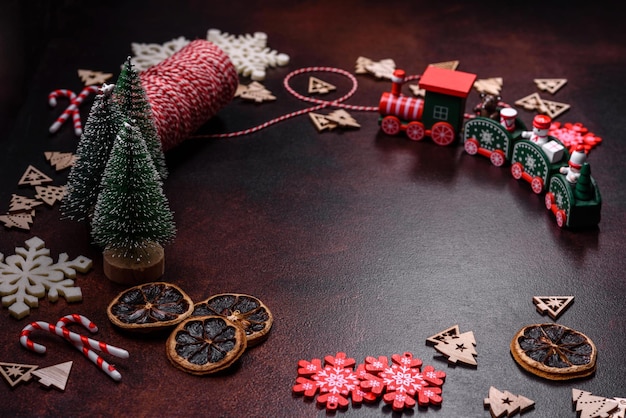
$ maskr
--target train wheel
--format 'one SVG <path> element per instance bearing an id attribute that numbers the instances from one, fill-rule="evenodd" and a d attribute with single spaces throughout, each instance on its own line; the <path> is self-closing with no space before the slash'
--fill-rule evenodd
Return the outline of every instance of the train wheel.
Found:
<path id="1" fill-rule="evenodd" d="M 455 135 L 454 128 L 449 123 L 445 122 L 437 122 L 432 126 L 431 133 L 431 138 L 437 145 L 444 146 L 450 145 L 455 139 Z"/>
<path id="2" fill-rule="evenodd" d="M 502 167 L 500 166 L 504 165 L 505 159 L 504 153 L 500 150 L 495 150 L 490 156 L 490 160 L 493 165 L 497 167 Z"/>
<path id="3" fill-rule="evenodd" d="M 532 191 L 536 194 L 540 194 L 543 190 L 543 184 L 544 186 L 543 180 L 539 177 L 534 177 L 531 181 L 531 187 Z"/>
<path id="4" fill-rule="evenodd" d="M 524 171 L 523 165 L 521 163 L 517 162 L 511 166 L 511 173 L 513 177 L 517 180 L 521 179 Z"/>
<path id="5" fill-rule="evenodd" d="M 552 209 L 552 205 L 555 204 L 555 197 L 553 193 L 551 192 L 547 192 L 549 193 L 546 193 L 544 200 L 545 205 L 548 210 L 550 210 Z"/>
<path id="6" fill-rule="evenodd" d="M 557 225 L 561 228 L 565 226 L 566 224 L 567 216 L 564 210 L 558 210 L 556 213 L 556 221 Z"/>
<path id="7" fill-rule="evenodd" d="M 425 135 L 425 131 L 424 126 L 421 122 L 413 121 L 408 124 L 406 129 L 406 133 L 408 138 L 415 141 L 419 141 L 423 139 Z"/>
<path id="8" fill-rule="evenodd" d="M 478 141 L 474 138 L 469 138 L 465 141 L 464 148 L 465 150 L 468 154 L 473 155 L 477 154 L 479 146 Z"/>
<path id="9" fill-rule="evenodd" d="M 396 135 L 400 132 L 401 126 L 400 120 L 394 116 L 387 116 L 383 118 L 381 124 L 381 128 L 385 134 L 390 135 Z"/>

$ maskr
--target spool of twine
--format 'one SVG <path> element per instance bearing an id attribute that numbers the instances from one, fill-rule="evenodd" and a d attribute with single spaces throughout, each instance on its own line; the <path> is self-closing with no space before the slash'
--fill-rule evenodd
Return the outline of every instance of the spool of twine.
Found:
<path id="1" fill-rule="evenodd" d="M 191 42 L 175 54 L 140 74 L 141 81 L 151 105 L 157 129 L 161 139 L 163 151 L 166 151 L 178 145 L 196 131 L 211 118 L 216 115 L 221 108 L 232 101 L 238 84 L 238 75 L 236 69 L 228 57 L 221 49 L 211 42 L 199 39 Z"/>

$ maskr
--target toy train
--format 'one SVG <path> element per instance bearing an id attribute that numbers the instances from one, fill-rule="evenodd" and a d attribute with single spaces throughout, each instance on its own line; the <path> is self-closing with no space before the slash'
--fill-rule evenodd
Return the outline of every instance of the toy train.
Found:
<path id="1" fill-rule="evenodd" d="M 382 93 L 379 103 L 379 125 L 385 134 L 396 135 L 403 131 L 409 139 L 417 141 L 429 136 L 436 145 L 448 146 L 463 138 L 464 150 L 471 155 L 480 155 L 488 158 L 494 166 L 500 167 L 509 164 L 511 173 L 515 179 L 527 181 L 535 194 L 545 193 L 545 206 L 554 214 L 558 227 L 579 228 L 596 226 L 600 221 L 601 197 L 596 181 L 592 178 L 584 150 L 580 148 L 571 152 L 556 138 L 548 135 L 551 117 L 540 114 L 534 117 L 532 131 L 528 131 L 514 109 L 502 103 L 487 112 L 469 116 L 465 113 L 466 101 L 476 79 L 476 75 L 432 66 L 428 66 L 419 79 L 419 88 L 424 91 L 424 98 L 404 96 L 401 91 L 406 75 L 403 70 L 394 70 L 391 91 Z"/>

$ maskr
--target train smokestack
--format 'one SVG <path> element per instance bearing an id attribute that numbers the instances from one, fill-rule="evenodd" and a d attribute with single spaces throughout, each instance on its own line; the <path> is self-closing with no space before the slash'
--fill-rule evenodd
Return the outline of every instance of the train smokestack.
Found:
<path id="1" fill-rule="evenodd" d="M 393 73 L 392 78 L 391 76 L 392 85 L 391 94 L 395 96 L 400 96 L 401 92 L 402 86 L 404 82 L 406 74 L 404 70 L 398 69 L 396 69 Z"/>

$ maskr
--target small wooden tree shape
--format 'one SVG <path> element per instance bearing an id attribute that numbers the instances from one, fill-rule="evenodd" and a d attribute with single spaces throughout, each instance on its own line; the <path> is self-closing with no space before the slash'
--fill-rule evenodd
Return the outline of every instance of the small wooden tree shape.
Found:
<path id="1" fill-rule="evenodd" d="M 96 96 L 77 148 L 76 161 L 69 172 L 66 195 L 62 201 L 60 211 L 65 218 L 76 221 L 83 221 L 88 220 L 92 217 L 94 208 L 101 189 L 100 184 L 115 138 L 122 124 L 122 120 L 117 106 L 111 96 L 113 85 L 104 85 L 102 89 L 102 93 Z"/>
<path id="2" fill-rule="evenodd" d="M 175 235 L 173 216 L 162 188 L 162 183 L 138 127 L 125 123 L 115 141 L 102 180 L 102 190 L 97 200 L 92 227 L 92 236 L 95 242 L 104 248 L 104 272 L 109 279 L 115 282 L 133 284 L 155 280 L 164 273 L 164 255 L 162 246 L 172 240 Z"/>
<path id="3" fill-rule="evenodd" d="M 477 353 L 475 349 L 476 343 L 474 335 L 472 331 L 460 333 L 458 324 L 428 338 L 427 337 L 426 343 L 433 346 L 437 351 L 447 358 L 450 363 L 455 363 L 459 362 L 471 366 L 478 366 L 475 357 Z"/>
<path id="4" fill-rule="evenodd" d="M 153 161 L 155 167 L 162 180 L 166 178 L 168 174 L 160 137 L 155 124 L 151 106 L 146 93 L 143 87 L 138 73 L 131 62 L 130 55 L 125 62 L 116 83 L 113 93 L 113 98 L 118 103 L 121 113 L 130 120 L 134 120 L 146 144 Z"/>
<path id="5" fill-rule="evenodd" d="M 610 399 L 593 395 L 589 392 L 573 388 L 572 391 L 572 400 L 576 407 L 576 411 L 580 412 L 580 418 L 610 417 L 612 412 L 616 412 L 620 404 L 614 399 Z"/>
<path id="6" fill-rule="evenodd" d="M 521 413 L 534 406 L 534 401 L 531 400 L 521 395 L 515 395 L 508 391 L 503 392 L 492 386 L 490 388 L 488 397 L 484 399 L 484 403 L 485 407 L 489 407 L 492 418 L 512 417 L 518 413 Z"/>

